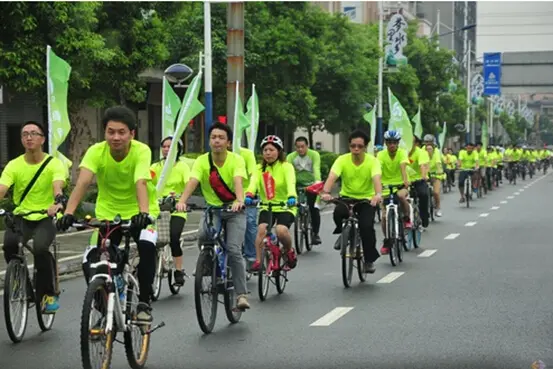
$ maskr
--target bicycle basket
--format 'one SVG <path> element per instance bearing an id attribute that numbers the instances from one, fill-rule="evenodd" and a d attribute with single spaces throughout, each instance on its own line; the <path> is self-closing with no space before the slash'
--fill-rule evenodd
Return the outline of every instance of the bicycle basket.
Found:
<path id="1" fill-rule="evenodd" d="M 168 244 L 170 241 L 170 223 L 171 213 L 167 211 L 161 211 L 156 223 L 158 233 L 157 244 Z"/>

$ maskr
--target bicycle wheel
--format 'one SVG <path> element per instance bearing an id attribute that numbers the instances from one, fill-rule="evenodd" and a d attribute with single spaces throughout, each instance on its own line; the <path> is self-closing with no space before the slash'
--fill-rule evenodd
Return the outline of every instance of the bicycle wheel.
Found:
<path id="1" fill-rule="evenodd" d="M 107 322 L 108 306 L 109 293 L 104 279 L 98 278 L 89 283 L 84 299 L 81 317 L 80 340 L 81 356 L 82 364 L 84 369 L 108 369 L 111 363 L 114 337 L 116 332 L 112 331 L 106 334 L 105 330 Z"/>
<path id="2" fill-rule="evenodd" d="M 164 272 L 163 263 L 163 248 L 158 247 L 156 250 L 155 259 L 156 271 L 152 285 L 152 292 L 151 297 L 152 301 L 157 301 L 160 295 L 162 285 L 162 281 Z"/>
<path id="3" fill-rule="evenodd" d="M 360 282 L 366 282 L 366 277 L 368 273 L 365 272 L 364 263 L 363 251 L 360 237 L 358 232 L 354 232 L 353 236 L 353 240 L 351 241 L 352 245 L 355 245 L 354 248 L 356 263 L 356 265 Z"/>
<path id="4" fill-rule="evenodd" d="M 434 221 L 434 203 L 433 190 L 429 185 L 428 188 L 428 199 L 429 213 L 429 217 L 431 221 Z"/>
<path id="5" fill-rule="evenodd" d="M 469 179 L 465 179 L 465 189 L 466 207 L 469 208 L 470 206 L 470 198 L 472 189 L 472 185 Z"/>
<path id="6" fill-rule="evenodd" d="M 275 284 L 278 294 L 282 294 L 284 292 L 287 282 L 287 271 L 282 268 L 282 265 L 279 271 L 274 271 L 275 283 Z"/>
<path id="7" fill-rule="evenodd" d="M 297 255 L 298 255 L 302 254 L 303 250 L 303 246 L 301 236 L 301 228 L 300 230 L 301 224 L 300 219 L 298 219 L 302 216 L 300 214 L 295 218 L 294 223 L 294 239 L 295 247 Z"/>
<path id="8" fill-rule="evenodd" d="M 341 250 L 342 272 L 342 277 L 343 283 L 346 288 L 350 287 L 352 282 L 353 268 L 353 263 L 354 259 L 351 250 L 353 250 L 353 246 L 350 243 L 350 232 L 352 232 L 351 225 L 348 224 L 347 226 L 343 228 L 341 236 L 342 239 L 341 244 Z"/>
<path id="9" fill-rule="evenodd" d="M 37 284 L 36 281 L 37 273 L 35 268 L 34 275 L 35 297 L 35 308 L 37 315 L 37 320 L 40 328 L 43 332 L 51 329 L 53 325 L 55 317 L 55 314 L 43 314 L 42 309 L 42 301 L 44 296 L 43 292 L 36 289 Z M 53 256 L 49 253 L 51 265 L 53 273 L 52 276 L 52 286 L 56 286 L 57 264 Z"/>
<path id="10" fill-rule="evenodd" d="M 389 256 L 392 266 L 396 266 L 399 264 L 398 255 L 398 245 L 397 238 L 395 232 L 395 228 L 396 216 L 395 211 L 391 211 L 388 215 L 387 222 L 387 239 L 390 247 L 389 250 Z"/>
<path id="11" fill-rule="evenodd" d="M 124 332 L 124 344 L 127 360 L 131 368 L 136 369 L 141 369 L 145 366 L 148 356 L 150 344 L 151 334 L 148 332 L 150 328 L 150 324 L 135 324 L 131 323 L 128 330 Z M 126 320 L 133 322 L 137 320 L 137 307 L 139 303 L 139 290 L 133 279 L 129 279 L 127 290 L 127 303 L 125 311 Z"/>
<path id="12" fill-rule="evenodd" d="M 421 226 L 422 228 L 422 221 L 420 217 L 420 214 L 418 210 L 418 206 L 417 206 L 414 213 L 415 215 L 415 220 L 413 224 L 413 228 L 410 233 L 410 242 L 415 249 L 420 247 L 421 243 L 422 235 Z"/>
<path id="13" fill-rule="evenodd" d="M 181 286 L 175 285 L 173 279 L 173 273 L 175 268 L 174 267 L 172 257 L 171 250 L 169 245 L 166 245 L 164 249 L 164 259 L 166 260 L 170 260 L 170 262 L 166 262 L 165 269 L 166 267 L 167 273 L 167 280 L 169 289 L 173 296 L 180 292 Z M 182 244 L 181 247 L 182 249 Z"/>
<path id="14" fill-rule="evenodd" d="M 27 268 L 17 259 L 12 259 L 7 266 L 4 282 L 4 312 L 5 322 L 9 337 L 15 343 L 19 343 L 23 339 L 26 329 L 28 316 L 29 298 L 28 294 L 29 290 L 28 273 Z"/>
<path id="15" fill-rule="evenodd" d="M 227 285 L 224 294 L 224 303 L 225 311 L 227 318 L 231 324 L 235 324 L 239 322 L 241 318 L 242 311 L 236 308 L 236 295 L 234 285 L 232 280 L 232 276 L 231 269 L 227 267 Z"/>
<path id="16" fill-rule="evenodd" d="M 260 301 L 265 301 L 267 297 L 269 288 L 270 280 L 270 276 L 267 271 L 269 267 L 270 261 L 270 255 L 268 250 L 264 248 L 262 252 L 263 256 L 260 265 L 260 269 L 258 272 L 258 292 Z"/>
<path id="17" fill-rule="evenodd" d="M 310 216 L 309 209 L 306 209 L 306 211 L 303 217 L 302 222 L 302 243 L 304 244 L 305 248 L 308 252 L 312 250 L 312 244 L 310 243 L 311 233 L 311 221 Z"/>
<path id="18" fill-rule="evenodd" d="M 195 294 L 195 304 L 197 320 L 202 331 L 207 334 L 212 332 L 216 320 L 218 300 L 217 279 L 217 260 L 214 256 L 214 252 L 213 248 L 205 248 L 201 252 L 197 261 L 194 292 Z M 202 301 L 206 303 L 202 307 Z"/>

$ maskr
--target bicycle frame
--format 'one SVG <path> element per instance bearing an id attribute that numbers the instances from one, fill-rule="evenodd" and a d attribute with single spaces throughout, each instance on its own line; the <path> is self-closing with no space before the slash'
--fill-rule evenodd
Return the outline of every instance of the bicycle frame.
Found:
<path id="1" fill-rule="evenodd" d="M 400 237 L 399 236 L 399 213 L 400 215 L 399 208 L 399 200 L 397 197 L 397 192 L 402 186 L 389 185 L 388 187 L 390 191 L 390 195 L 388 201 L 389 202 L 386 206 L 386 220 L 388 223 L 390 211 L 394 211 L 396 215 L 394 219 L 394 227 L 396 238 Z M 386 238 L 391 238 L 388 233 Z M 412 208 L 410 205 L 410 212 L 412 212 Z M 387 233 L 388 228 L 387 226 L 386 231 Z"/>
<path id="2" fill-rule="evenodd" d="M 266 203 L 259 202 L 258 206 L 264 205 L 268 206 L 269 219 L 265 237 L 264 236 L 263 241 L 264 249 L 268 249 L 271 255 L 268 266 L 266 272 L 269 276 L 274 271 L 279 271 L 281 268 L 280 264 L 281 256 L 281 250 L 279 244 L 278 235 L 273 234 L 272 230 L 273 218 L 273 206 L 286 206 L 286 203 L 282 202 L 278 203 L 274 203 L 270 202 Z M 275 236 L 277 242 L 273 243 L 271 240 L 271 236 Z"/>

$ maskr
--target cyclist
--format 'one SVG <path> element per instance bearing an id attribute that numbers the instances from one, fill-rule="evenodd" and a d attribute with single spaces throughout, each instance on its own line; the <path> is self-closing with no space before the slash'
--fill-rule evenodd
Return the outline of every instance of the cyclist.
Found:
<path id="1" fill-rule="evenodd" d="M 382 200 L 381 168 L 378 160 L 372 155 L 365 153 L 370 140 L 369 136 L 361 130 L 354 130 L 349 137 L 350 153 L 339 156 L 331 168 L 329 176 L 324 185 L 321 197 L 323 201 L 330 201 L 332 197 L 330 193 L 337 179 L 341 177 L 341 185 L 340 196 L 353 200 L 370 200 L 370 204 L 365 203 L 357 205 L 356 210 L 360 225 L 359 230 L 363 246 L 364 264 L 364 271 L 368 273 L 375 273 L 374 262 L 381 256 L 376 248 L 376 237 L 374 227 L 374 216 L 375 208 Z M 342 223 L 349 215 L 348 209 L 343 204 L 337 204 L 333 213 L 333 219 L 336 227 L 333 234 L 342 234 Z M 334 246 L 335 250 L 341 250 L 341 237 L 339 237 Z"/>
<path id="2" fill-rule="evenodd" d="M 397 195 L 401 208 L 401 212 L 403 215 L 404 227 L 408 229 L 412 228 L 412 224 L 409 218 L 409 204 L 407 201 L 408 194 L 409 178 L 406 169 L 409 162 L 407 152 L 403 149 L 398 147 L 401 137 L 399 132 L 392 130 L 388 130 L 384 135 L 386 149 L 379 152 L 377 158 L 381 166 L 381 180 L 383 187 L 384 199 L 390 195 L 389 190 L 386 186 L 390 185 L 397 186 L 403 184 L 404 188 L 397 190 Z M 382 215 L 382 231 L 386 235 L 386 215 L 385 206 L 386 200 L 381 203 Z M 384 255 L 389 253 L 388 239 L 384 239 L 383 245 L 381 248 L 381 254 Z"/>
<path id="3" fill-rule="evenodd" d="M 257 232 L 257 220 L 258 216 L 257 212 L 257 208 L 252 206 L 245 209 L 246 215 L 246 225 L 243 254 L 246 259 L 246 269 L 250 270 L 252 265 L 256 259 L 256 250 L 255 243 Z M 256 170 L 257 166 L 255 155 L 253 151 L 246 148 L 240 148 L 240 155 L 243 159 L 245 163 L 246 174 L 246 178 L 243 179 L 243 188 L 247 189 L 249 185 L 250 181 Z"/>
<path id="4" fill-rule="evenodd" d="M 432 176 L 430 185 L 431 184 L 433 191 L 433 196 L 435 203 L 435 217 L 442 217 L 441 206 L 440 192 L 441 188 L 441 181 L 444 175 L 443 170 L 442 161 L 440 151 L 436 149 L 436 144 L 434 135 L 429 134 L 424 137 L 425 144 L 425 148 L 427 152 L 430 159 L 429 166 L 429 172 Z"/>
<path id="5" fill-rule="evenodd" d="M 423 228 L 428 228 L 429 222 L 428 189 L 427 185 L 429 160 L 428 153 L 420 147 L 422 141 L 414 134 L 414 143 L 409 154 L 410 167 L 412 170 L 409 179 L 412 185 L 415 189 L 416 193 L 419 198 L 419 211 Z"/>
<path id="6" fill-rule="evenodd" d="M 479 159 L 479 169 L 477 172 L 478 176 L 477 177 L 477 183 L 475 183 L 474 191 L 477 192 L 477 190 L 484 182 L 485 177 L 486 179 L 487 163 L 487 152 L 486 150 L 482 150 L 483 146 L 482 142 L 477 142 L 476 145 L 476 151 L 478 155 Z"/>
<path id="7" fill-rule="evenodd" d="M 47 214 L 34 214 L 23 217 L 17 225 L 22 233 L 24 242 L 33 239 L 34 258 L 37 271 L 37 289 L 45 294 L 40 307 L 44 313 L 55 313 L 59 308 L 59 300 L 55 293 L 55 287 L 53 283 L 54 273 L 51 262 L 52 256 L 48 249 L 55 239 L 56 229 L 54 223 L 49 217 L 54 216 L 67 203 L 62 191 L 66 180 L 66 169 L 61 161 L 44 153 L 42 148 L 45 142 L 45 132 L 43 126 L 37 122 L 29 121 L 23 124 L 21 130 L 21 142 L 26 152 L 10 161 L 4 169 L 0 178 L 0 201 L 4 198 L 9 189 L 13 185 L 13 201 L 16 206 L 14 213 L 25 213 L 47 209 Z M 19 237 L 10 227 L 6 227 L 3 243 L 4 257 L 7 264 L 17 254 Z M 42 171 L 33 183 L 32 179 L 41 167 Z"/>
<path id="8" fill-rule="evenodd" d="M 177 205 L 177 211 L 186 211 L 186 203 L 199 184 L 202 192 L 208 206 L 218 206 L 231 205 L 232 212 L 222 212 L 213 214 L 215 222 L 226 220 L 226 227 L 225 232 L 228 250 L 228 262 L 231 269 L 233 282 L 237 298 L 237 308 L 242 310 L 251 308 L 247 299 L 246 272 L 242 250 L 246 228 L 246 216 L 242 210 L 244 206 L 244 194 L 243 181 L 246 177 L 245 163 L 242 157 L 235 153 L 228 151 L 232 144 L 232 129 L 227 125 L 216 121 L 209 129 L 210 147 L 211 151 L 198 157 L 194 164 L 189 181 Z M 200 243 L 210 241 L 205 224 L 205 214 L 201 217 L 198 235 Z"/>
<path id="9" fill-rule="evenodd" d="M 68 229 L 76 221 L 74 213 L 95 176 L 98 190 L 95 212 L 96 218 L 100 220 L 113 220 L 118 214 L 123 219 L 131 219 L 133 225 L 132 236 L 136 243 L 140 260 L 137 271 L 140 292 L 137 319 L 143 322 L 152 322 L 150 299 L 155 273 L 156 246 L 157 234 L 153 221 L 160 214 L 155 188 L 152 182 L 150 170 L 152 154 L 148 146 L 134 139 L 137 127 L 135 114 L 125 106 L 116 106 L 106 110 L 102 119 L 105 135 L 105 141 L 94 144 L 86 152 L 80 164 L 80 172 L 76 185 L 71 194 L 64 215 L 58 222 L 58 227 L 62 230 Z M 85 254 L 83 268 L 86 281 L 90 279 L 90 263 L 99 260 L 98 244 L 93 248 L 89 248 Z M 114 231 L 110 236 L 112 247 L 110 251 L 117 258 L 118 246 L 122 239 L 122 231 Z"/>
<path id="10" fill-rule="evenodd" d="M 454 186 L 455 178 L 455 170 L 457 162 L 457 157 L 453 154 L 453 150 L 451 148 L 447 148 L 447 152 L 448 153 L 444 154 L 445 162 L 446 167 L 447 179 L 452 186 Z M 444 151 L 446 151 L 445 148 Z"/>
<path id="11" fill-rule="evenodd" d="M 487 146 L 487 153 L 486 161 L 487 165 L 485 186 L 487 186 L 488 190 L 492 190 L 494 186 L 495 182 L 495 177 L 497 169 L 497 165 L 499 157 L 499 155 L 496 150 L 493 146 Z"/>
<path id="12" fill-rule="evenodd" d="M 294 207 L 297 201 L 296 182 L 294 167 L 286 161 L 283 142 L 278 136 L 270 135 L 263 139 L 260 146 L 263 154 L 263 163 L 259 165 L 251 180 L 251 182 L 246 194 L 246 205 L 252 205 L 254 194 L 259 193 L 262 202 L 285 202 L 288 208 Z M 292 240 L 289 230 L 295 219 L 296 210 L 278 206 L 273 207 L 273 215 L 272 224 L 269 224 L 269 213 L 266 206 L 262 206 L 259 216 L 256 243 L 256 260 L 252 267 L 252 271 L 259 271 L 262 255 L 262 244 L 268 227 L 272 227 L 276 222 L 276 234 L 287 256 L 287 265 L 291 268 L 295 268 L 297 261 L 295 252 L 292 246 Z"/>
<path id="13" fill-rule="evenodd" d="M 186 274 L 183 267 L 183 253 L 180 241 L 181 235 L 187 219 L 187 213 L 175 212 L 171 214 L 170 223 L 170 244 L 172 256 L 174 260 L 175 268 L 173 272 L 173 280 L 175 285 L 180 286 L 184 285 Z M 177 158 L 162 191 L 162 197 L 164 198 L 170 195 L 171 193 L 178 194 L 182 193 L 190 177 L 190 168 L 184 161 L 179 159 L 182 155 L 183 147 L 182 141 L 178 139 Z M 153 184 L 156 185 L 162 173 L 173 138 L 171 135 L 162 140 L 161 145 L 163 159 L 150 167 L 153 179 Z"/>
<path id="14" fill-rule="evenodd" d="M 469 174 L 465 171 L 474 171 L 472 175 L 472 183 L 474 189 L 475 183 L 475 176 L 477 176 L 476 172 L 479 168 L 479 158 L 478 154 L 474 149 L 474 144 L 470 142 L 466 144 L 465 149 L 461 150 L 458 155 L 458 166 L 461 170 L 459 174 L 458 182 L 460 194 L 461 194 L 460 203 L 464 203 L 465 201 L 464 184 L 466 177 Z"/>
<path id="15" fill-rule="evenodd" d="M 316 151 L 309 148 L 309 143 L 306 137 L 301 136 L 295 139 L 295 145 L 296 151 L 287 155 L 287 161 L 295 167 L 296 181 L 298 187 L 306 187 L 311 185 L 316 182 L 321 181 L 320 154 Z M 317 195 L 307 192 L 305 193 L 309 208 L 311 219 L 313 235 L 312 243 L 317 246 L 321 241 L 319 234 L 321 221 L 319 208 L 317 202 Z"/>

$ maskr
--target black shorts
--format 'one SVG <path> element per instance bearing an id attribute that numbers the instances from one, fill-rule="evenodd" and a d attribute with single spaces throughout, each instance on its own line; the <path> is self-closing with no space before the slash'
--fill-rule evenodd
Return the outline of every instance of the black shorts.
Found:
<path id="1" fill-rule="evenodd" d="M 295 217 L 292 213 L 288 211 L 280 212 L 273 212 L 273 224 L 269 224 L 269 212 L 265 210 L 260 212 L 258 220 L 258 224 L 264 224 L 262 223 L 268 224 L 271 228 L 275 223 L 278 225 L 284 225 L 289 229 L 294 222 Z"/>

